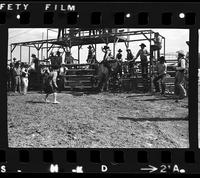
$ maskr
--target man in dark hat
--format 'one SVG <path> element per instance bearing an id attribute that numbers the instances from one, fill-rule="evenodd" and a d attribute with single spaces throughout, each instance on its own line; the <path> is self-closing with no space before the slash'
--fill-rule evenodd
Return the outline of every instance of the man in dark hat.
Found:
<path id="1" fill-rule="evenodd" d="M 156 66 L 156 69 L 157 73 L 154 79 L 153 78 L 153 82 L 155 87 L 155 92 L 160 92 L 159 82 L 158 82 L 160 79 L 161 89 L 161 94 L 164 95 L 165 93 L 165 87 L 166 89 L 165 80 L 167 72 L 167 64 L 165 62 L 165 57 L 163 56 L 162 55 L 159 59 L 159 61 Z"/>
<path id="2" fill-rule="evenodd" d="M 116 59 L 121 62 L 122 62 L 122 51 L 123 50 L 119 49 L 117 55 L 116 54 Z"/>
<path id="3" fill-rule="evenodd" d="M 147 46 L 143 43 L 141 43 L 140 46 L 141 48 L 138 52 L 134 60 L 135 60 L 140 56 L 141 63 L 141 67 L 142 73 L 143 78 L 147 78 L 148 72 L 148 63 L 147 56 L 150 55 L 148 51 L 144 48 Z"/>

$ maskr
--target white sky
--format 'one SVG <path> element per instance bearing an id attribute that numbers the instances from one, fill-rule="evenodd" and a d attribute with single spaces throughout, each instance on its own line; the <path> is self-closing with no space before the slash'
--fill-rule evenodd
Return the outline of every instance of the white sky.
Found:
<path id="1" fill-rule="evenodd" d="M 189 30 L 187 29 L 139 29 L 133 28 L 135 29 L 129 29 L 129 31 L 146 30 L 153 30 L 154 32 L 158 32 L 163 36 L 166 38 L 166 53 L 174 53 L 179 50 L 183 50 L 185 52 L 189 51 L 186 41 L 189 41 Z M 11 43 L 22 42 L 38 40 L 47 39 L 47 29 L 45 28 L 10 28 L 9 30 L 9 34 L 8 45 L 9 43 L 8 52 L 8 59 L 10 59 L 10 45 Z M 82 48 L 80 51 L 80 62 L 85 64 L 88 53 L 88 51 L 87 46 L 82 46 Z M 141 48 L 139 46 L 142 42 L 140 41 L 138 42 L 131 42 L 129 47 L 132 51 L 134 56 L 135 55 L 136 55 L 138 50 Z M 125 44 L 123 43 L 119 43 L 116 45 L 115 52 L 115 56 L 119 48 L 123 50 L 122 54 L 124 59 L 126 56 L 126 51 Z M 28 48 L 26 47 L 22 47 L 22 61 L 27 62 L 28 62 Z M 100 44 L 98 45 L 97 46 L 97 59 L 98 61 L 102 60 L 103 56 L 103 53 L 100 48 L 106 44 Z M 19 60 L 19 47 L 16 47 L 14 51 L 13 50 L 12 58 L 15 57 Z M 78 58 L 78 56 L 77 47 L 72 47 L 72 55 L 74 58 Z M 57 33 L 55 32 L 49 32 L 49 39 L 53 38 L 57 38 Z M 149 50 L 149 44 L 148 40 L 143 42 L 147 45 L 147 50 Z M 31 54 L 34 53 L 37 55 L 37 51 L 32 48 L 31 50 Z M 113 54 L 113 45 L 109 44 L 110 48 Z M 130 38 L 133 39 L 137 39 L 137 38 L 136 34 Z M 44 49 L 44 54 L 46 58 L 46 52 Z M 58 49 L 53 50 L 56 52 L 57 50 Z M 41 54 L 39 58 L 41 59 Z"/>

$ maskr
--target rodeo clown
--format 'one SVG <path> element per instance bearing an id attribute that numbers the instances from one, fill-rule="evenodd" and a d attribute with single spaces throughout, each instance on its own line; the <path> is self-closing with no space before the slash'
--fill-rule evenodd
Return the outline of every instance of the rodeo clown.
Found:
<path id="1" fill-rule="evenodd" d="M 186 64 L 185 55 L 183 51 L 181 50 L 176 52 L 178 53 L 178 64 L 176 68 L 175 84 L 175 89 L 174 93 L 176 97 L 177 95 L 177 99 L 184 99 L 182 98 L 186 97 L 186 91 L 184 87 L 184 73 L 186 68 Z"/>

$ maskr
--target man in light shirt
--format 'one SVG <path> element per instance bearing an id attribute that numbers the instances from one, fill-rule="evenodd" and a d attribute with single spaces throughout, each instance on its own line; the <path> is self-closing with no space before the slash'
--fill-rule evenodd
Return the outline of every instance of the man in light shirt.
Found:
<path id="1" fill-rule="evenodd" d="M 165 80 L 167 72 L 167 63 L 166 65 L 164 56 L 161 56 L 159 59 L 159 61 L 156 66 L 157 72 L 157 76 L 155 77 L 153 81 L 155 88 L 156 91 L 154 92 L 160 92 L 159 81 L 158 83 L 159 79 L 161 84 L 161 88 L 162 92 L 161 93 L 162 95 L 165 94 L 165 87 L 166 89 Z"/>
<path id="2" fill-rule="evenodd" d="M 186 97 L 186 91 L 184 87 L 184 73 L 186 68 L 186 64 L 185 55 L 183 51 L 181 50 L 177 52 L 178 54 L 178 66 L 176 68 L 177 73 L 176 71 L 175 82 L 175 90 L 174 94 L 179 98 L 177 99 L 184 99 L 182 98 Z"/>
<path id="3" fill-rule="evenodd" d="M 148 51 L 145 49 L 146 46 L 143 42 L 140 46 L 141 48 L 138 52 L 134 60 L 136 60 L 140 55 L 141 62 L 141 66 L 142 76 L 143 78 L 147 78 L 148 72 L 148 61 L 147 56 L 150 55 Z"/>

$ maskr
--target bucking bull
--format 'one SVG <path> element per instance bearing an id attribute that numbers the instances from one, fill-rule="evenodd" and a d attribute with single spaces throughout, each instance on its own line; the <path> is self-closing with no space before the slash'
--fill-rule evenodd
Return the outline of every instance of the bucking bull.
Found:
<path id="1" fill-rule="evenodd" d="M 114 59 L 113 60 L 98 62 L 96 60 L 96 65 L 95 65 L 97 73 L 98 84 L 98 88 L 101 92 L 104 91 L 108 91 L 109 89 L 109 85 L 110 87 L 112 83 L 113 88 L 117 87 L 115 85 L 117 82 L 119 85 L 120 81 L 119 78 L 123 77 L 122 76 L 122 63 Z"/>

